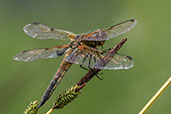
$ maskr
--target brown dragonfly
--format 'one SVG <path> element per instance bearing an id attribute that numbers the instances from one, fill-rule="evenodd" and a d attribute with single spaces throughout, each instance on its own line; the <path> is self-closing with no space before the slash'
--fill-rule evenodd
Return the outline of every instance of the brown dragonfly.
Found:
<path id="1" fill-rule="evenodd" d="M 65 40 L 69 39 L 70 40 L 69 44 L 60 46 L 56 46 L 48 48 L 39 49 L 27 50 L 20 53 L 16 55 L 13 59 L 19 61 L 33 61 L 39 59 L 56 58 L 65 54 L 65 55 L 61 64 L 59 68 L 49 86 L 44 94 L 40 103 L 39 106 L 40 107 L 48 100 L 59 83 L 61 79 L 73 63 L 89 67 L 89 68 L 100 69 L 128 69 L 132 67 L 134 63 L 132 58 L 128 56 L 119 54 L 116 54 L 107 65 L 103 66 L 103 61 L 101 60 L 106 52 L 97 48 L 99 46 L 103 46 L 105 42 L 105 41 L 118 36 L 127 32 L 133 28 L 136 24 L 136 20 L 132 19 L 131 19 L 110 27 L 101 29 L 98 29 L 94 31 L 89 33 L 75 34 L 71 32 L 64 30 L 52 28 L 45 25 L 39 23 L 35 23 L 29 24 L 24 27 L 24 32 L 30 36 L 36 39 L 50 39 Z"/>

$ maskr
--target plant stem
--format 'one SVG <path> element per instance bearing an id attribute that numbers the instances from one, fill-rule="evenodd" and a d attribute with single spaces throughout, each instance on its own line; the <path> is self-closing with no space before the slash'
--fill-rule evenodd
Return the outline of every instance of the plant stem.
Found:
<path id="1" fill-rule="evenodd" d="M 152 105 L 164 91 L 171 83 L 171 76 L 163 85 L 156 93 L 149 101 L 138 114 L 144 114 Z"/>
<path id="2" fill-rule="evenodd" d="M 51 108 L 46 114 L 51 114 L 54 109 Z"/>

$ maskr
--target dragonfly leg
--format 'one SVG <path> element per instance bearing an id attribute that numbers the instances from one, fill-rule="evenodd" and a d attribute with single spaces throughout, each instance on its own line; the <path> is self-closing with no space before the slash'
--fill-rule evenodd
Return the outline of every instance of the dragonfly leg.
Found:
<path id="1" fill-rule="evenodd" d="M 104 79 L 99 76 L 100 75 L 101 75 L 100 73 L 99 75 L 94 73 L 93 69 L 90 67 L 89 66 L 89 70 L 99 79 L 102 80 Z"/>
<path id="2" fill-rule="evenodd" d="M 88 69 L 84 67 L 83 66 L 83 65 L 85 61 L 88 57 L 88 55 L 86 55 L 82 62 L 80 66 L 81 68 L 87 71 L 91 71 L 93 74 L 93 69 L 89 66 L 91 66 L 92 55 L 90 55 L 88 67 L 90 69 Z M 102 80 L 102 78 L 96 74 L 94 74 L 98 79 Z M 94 60 L 95 61 L 96 61 L 95 57 Z"/>
<path id="3" fill-rule="evenodd" d="M 111 50 L 111 48 L 107 48 L 109 49 L 103 50 L 103 53 L 106 53 Z"/>
<path id="4" fill-rule="evenodd" d="M 80 66 L 81 68 L 87 71 L 88 71 L 90 70 L 84 67 L 83 66 L 84 63 L 88 56 L 87 54 L 82 61 L 81 65 Z"/>
<path id="5" fill-rule="evenodd" d="M 87 71 L 90 71 L 93 72 L 93 69 L 92 69 L 89 67 L 89 69 L 86 68 L 85 67 L 83 67 L 83 65 L 80 65 L 81 68 Z M 101 75 L 100 73 L 99 75 L 96 74 L 94 74 L 98 79 L 103 80 L 103 78 L 100 77 L 99 75 Z M 102 73 L 103 74 L 103 73 Z"/>
<path id="6" fill-rule="evenodd" d="M 98 75 L 95 76 L 100 80 L 103 80 L 103 78 Z"/>
<path id="7" fill-rule="evenodd" d="M 93 73 L 98 79 L 102 80 L 102 78 L 98 75 L 94 73 L 92 67 L 91 69 L 91 65 L 92 55 L 89 55 L 90 59 L 89 57 L 89 62 L 88 66 L 91 72 L 93 72 Z"/>
<path id="8" fill-rule="evenodd" d="M 80 65 L 81 68 L 87 71 L 88 71 L 90 70 L 84 67 L 82 66 L 84 65 Z"/>
<path id="9" fill-rule="evenodd" d="M 103 75 L 103 72 L 100 72 L 97 74 L 102 75 Z"/>

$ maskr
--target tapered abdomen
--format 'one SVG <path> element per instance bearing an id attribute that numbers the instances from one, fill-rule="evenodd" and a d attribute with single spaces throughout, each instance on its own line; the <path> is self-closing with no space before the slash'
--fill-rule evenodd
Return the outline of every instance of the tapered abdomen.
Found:
<path id="1" fill-rule="evenodd" d="M 50 97 L 54 91 L 61 80 L 65 74 L 68 69 L 69 69 L 72 64 L 73 63 L 69 63 L 64 60 L 66 59 L 64 59 L 55 75 L 48 87 L 44 94 L 38 107 L 40 108 Z"/>

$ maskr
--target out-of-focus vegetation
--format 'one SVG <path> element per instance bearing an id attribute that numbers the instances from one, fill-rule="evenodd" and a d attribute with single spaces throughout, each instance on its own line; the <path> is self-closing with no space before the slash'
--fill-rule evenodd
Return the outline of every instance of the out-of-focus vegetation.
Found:
<path id="1" fill-rule="evenodd" d="M 135 61 L 135 64 L 133 68 L 128 70 L 104 70 L 102 77 L 105 79 L 101 81 L 99 79 L 95 78 L 84 88 L 83 93 L 73 102 L 63 109 L 56 112 L 62 114 L 74 113 L 77 114 L 92 114 L 96 113 L 101 114 L 107 113 L 108 114 L 134 114 L 139 112 L 140 110 L 166 80 L 171 75 L 171 34 L 170 30 L 171 22 L 170 8 L 171 1 L 167 0 L 160 1 L 150 0 L 139 1 L 135 0 L 124 1 L 116 0 L 58 0 L 54 1 L 46 0 L 0 0 L 0 49 L 1 47 L 0 56 L 0 92 L 0 113 L 5 114 L 17 114 L 22 113 L 30 101 L 39 100 L 52 78 L 59 65 L 62 60 L 62 58 L 44 60 L 39 60 L 32 62 L 18 62 L 11 59 L 17 53 L 23 50 L 38 48 L 49 47 L 57 45 L 66 44 L 68 41 L 48 40 L 37 40 L 30 37 L 25 34 L 22 29 L 24 25 L 34 22 L 38 22 L 57 28 L 65 29 L 77 33 L 88 32 L 98 28 L 107 27 L 132 18 L 137 19 L 138 22 L 136 27 L 132 30 L 124 35 L 106 42 L 105 48 L 113 47 L 122 38 L 128 38 L 128 40 L 119 52 L 133 57 Z M 73 65 L 68 72 L 55 91 L 53 95 L 45 105 L 40 109 L 38 113 L 43 114 L 51 107 L 54 100 L 63 90 L 74 84 L 87 72 L 80 68 L 79 65 Z M 166 91 L 152 107 L 148 112 L 150 114 L 170 114 L 171 112 L 170 105 L 171 87 L 166 90 Z"/>

